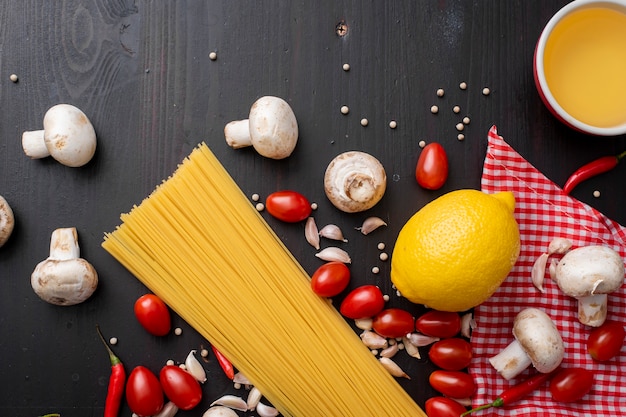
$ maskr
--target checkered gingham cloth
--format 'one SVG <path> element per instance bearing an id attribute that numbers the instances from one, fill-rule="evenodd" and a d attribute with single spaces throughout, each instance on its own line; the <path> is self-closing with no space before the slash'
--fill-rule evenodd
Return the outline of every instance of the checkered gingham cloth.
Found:
<path id="1" fill-rule="evenodd" d="M 481 182 L 482 192 L 491 193 L 508 190 L 514 192 L 516 200 L 515 216 L 519 226 L 521 238 L 521 253 L 509 276 L 492 297 L 475 309 L 476 326 L 470 338 L 474 349 L 474 357 L 469 369 L 478 387 L 473 400 L 474 406 L 492 402 L 506 388 L 525 379 L 536 372 L 532 367 L 511 381 L 507 381 L 495 372 L 488 360 L 499 352 L 514 339 L 511 332 L 514 316 L 525 307 L 536 307 L 544 310 L 553 320 L 560 331 L 565 345 L 565 356 L 561 367 L 581 367 L 594 371 L 595 381 L 592 391 L 576 403 L 558 403 L 552 400 L 547 383 L 524 400 L 511 405 L 477 412 L 475 416 L 626 416 L 626 348 L 616 359 L 603 363 L 594 361 L 586 351 L 586 341 L 591 329 L 579 323 L 577 317 L 577 300 L 562 294 L 547 272 L 544 282 L 545 293 L 541 293 L 532 285 L 531 272 L 534 261 L 547 250 L 550 241 L 557 237 L 569 238 L 575 246 L 603 245 L 613 248 L 626 258 L 626 229 L 589 206 L 563 193 L 561 189 L 524 159 L 499 136 L 495 126 L 489 131 L 488 146 Z M 626 323 L 626 287 L 608 296 L 608 319 Z"/>

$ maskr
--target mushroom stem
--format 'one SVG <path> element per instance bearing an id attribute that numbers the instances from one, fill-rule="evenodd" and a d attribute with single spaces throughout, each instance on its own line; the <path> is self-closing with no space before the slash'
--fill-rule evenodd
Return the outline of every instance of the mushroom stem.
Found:
<path id="1" fill-rule="evenodd" d="M 250 135 L 249 118 L 244 120 L 232 121 L 227 124 L 224 129 L 224 133 L 227 144 L 234 149 L 252 146 L 252 140 Z"/>
<path id="2" fill-rule="evenodd" d="M 521 345 L 516 339 L 508 345 L 508 346 L 495 356 L 488 360 L 491 364 L 502 377 L 508 380 L 513 378 L 530 366 L 532 362 L 531 359 L 524 350 Z"/>
<path id="3" fill-rule="evenodd" d="M 596 294 L 578 298 L 578 318 L 581 323 L 593 327 L 599 327 L 605 322 L 607 314 L 608 304 L 608 298 L 607 294 Z"/>
<path id="4" fill-rule="evenodd" d="M 44 136 L 44 130 L 36 130 L 34 131 L 29 131 L 23 132 L 22 137 L 22 146 L 25 154 L 32 159 L 39 159 L 51 156 L 45 143 Z"/>
<path id="5" fill-rule="evenodd" d="M 61 261 L 79 258 L 80 256 L 80 249 L 77 242 L 78 236 L 75 228 L 60 228 L 53 231 L 50 244 L 50 254 L 48 258 L 50 260 L 56 260 Z"/>

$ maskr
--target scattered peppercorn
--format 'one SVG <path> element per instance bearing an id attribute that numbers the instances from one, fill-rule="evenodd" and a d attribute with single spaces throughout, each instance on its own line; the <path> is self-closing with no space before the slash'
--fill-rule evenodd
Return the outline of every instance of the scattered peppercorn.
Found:
<path id="1" fill-rule="evenodd" d="M 436 114 L 437 114 L 439 110 L 438 106 L 434 105 L 433 105 L 430 110 L 431 110 L 431 113 Z"/>
<path id="2" fill-rule="evenodd" d="M 391 120 L 389 123 L 389 127 L 392 129 L 395 129 L 397 126 L 397 122 L 395 120 Z"/>
<path id="3" fill-rule="evenodd" d="M 459 84 L 459 88 L 462 90 L 466 90 L 467 88 L 467 84 L 466 82 L 462 82 Z"/>
<path id="4" fill-rule="evenodd" d="M 467 117 L 464 117 L 462 121 L 464 123 L 462 124 L 468 125 L 470 122 L 470 118 L 466 116 Z"/>
<path id="5" fill-rule="evenodd" d="M 600 195 L 600 191 L 596 190 L 593 192 L 593 196 L 596 198 L 600 197 L 601 193 Z"/>
<path id="6" fill-rule="evenodd" d="M 17 83 L 18 79 L 18 76 L 15 74 L 11 74 L 10 76 L 10 80 L 15 83 Z"/>
<path id="7" fill-rule="evenodd" d="M 212 51 L 209 55 L 209 59 L 215 61 L 217 59 L 217 55 L 216 52 Z"/>
<path id="8" fill-rule="evenodd" d="M 368 125 L 369 123 L 368 119 L 364 118 L 362 120 L 361 118 L 360 124 L 364 127 Z"/>
<path id="9" fill-rule="evenodd" d="M 453 110 L 453 112 L 457 114 L 459 113 L 461 109 L 460 110 L 460 106 L 456 105 L 458 106 L 454 106 L 452 110 Z"/>
<path id="10" fill-rule="evenodd" d="M 441 88 L 439 89 L 438 89 L 436 93 L 438 97 L 443 97 L 445 93 L 444 91 L 445 90 Z"/>
<path id="11" fill-rule="evenodd" d="M 421 140 L 418 144 L 420 148 L 424 148 L 426 146 L 426 142 L 423 140 Z"/>
<path id="12" fill-rule="evenodd" d="M 465 139 L 465 135 L 461 133 L 460 132 L 457 136 L 457 138 L 460 142 L 461 141 Z"/>
<path id="13" fill-rule="evenodd" d="M 344 63 L 342 67 L 344 71 L 349 71 L 350 69 L 350 65 L 348 63 Z"/>
<path id="14" fill-rule="evenodd" d="M 459 131 L 463 131 L 464 129 L 464 125 L 463 123 L 459 123 L 456 125 L 456 129 Z"/>
<path id="15" fill-rule="evenodd" d="M 488 96 L 490 93 L 490 89 L 486 87 L 484 89 L 483 87 L 482 93 L 483 95 Z"/>
<path id="16" fill-rule="evenodd" d="M 346 115 L 347 114 L 349 113 L 349 107 L 344 105 L 345 106 L 342 106 L 340 110 L 342 114 Z"/>

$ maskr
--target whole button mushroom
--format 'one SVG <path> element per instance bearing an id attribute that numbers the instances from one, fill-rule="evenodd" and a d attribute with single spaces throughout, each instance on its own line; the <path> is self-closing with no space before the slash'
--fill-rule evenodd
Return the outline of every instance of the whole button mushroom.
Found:
<path id="1" fill-rule="evenodd" d="M 625 272 L 624 262 L 618 252 L 606 246 L 583 246 L 566 253 L 556 266 L 555 275 L 555 280 L 560 289 L 566 294 L 578 300 L 578 315 L 580 323 L 597 328 L 603 324 L 607 316 L 608 294 L 617 290 L 623 285 Z"/>
<path id="2" fill-rule="evenodd" d="M 12 233 L 14 226 L 14 215 L 12 210 L 8 203 L 4 197 L 0 196 L 0 247 L 2 247 L 7 241 Z"/>
<path id="3" fill-rule="evenodd" d="M 50 108 L 43 117 L 43 130 L 29 131 L 24 132 L 22 136 L 22 146 L 26 155 L 33 159 L 38 159 L 50 156 L 62 164 L 71 167 L 79 167 L 85 165 L 91 160 L 95 153 L 97 141 L 95 131 L 87 116 L 78 108 L 69 104 L 59 104 Z"/>
<path id="4" fill-rule="evenodd" d="M 330 162 L 325 172 L 324 181 L 324 186 L 327 197 L 336 208 L 349 213 L 362 212 L 372 207 L 380 201 L 386 191 L 386 174 L 383 165 L 374 157 L 367 153 L 359 151 L 349 151 L 338 155 Z"/>
<path id="5" fill-rule="evenodd" d="M 248 119 L 230 122 L 224 127 L 224 133 L 227 144 L 235 149 L 251 146 L 261 155 L 273 159 L 283 159 L 291 155 L 297 143 L 298 137 L 298 127 L 296 118 L 291 108 L 287 102 L 280 98 L 272 96 L 265 96 L 258 99 L 251 107 Z"/>
<path id="6" fill-rule="evenodd" d="M 31 276 L 31 285 L 36 294 L 43 300 L 49 303 L 62 306 L 68 306 L 80 303 L 89 298 L 97 288 L 98 282 L 98 276 L 92 265 L 80 256 L 80 250 L 78 245 L 76 228 L 60 228 L 53 231 L 50 244 L 50 254 L 48 258 L 37 265 Z"/>
<path id="7" fill-rule="evenodd" d="M 561 335 L 550 317 L 542 310 L 535 308 L 526 308 L 518 313 L 514 320 L 513 333 L 515 340 L 497 355 L 489 359 L 490 363 L 503 378 L 510 380 L 518 375 L 532 364 L 538 372 L 549 373 L 560 365 L 564 356 L 564 346 Z"/>

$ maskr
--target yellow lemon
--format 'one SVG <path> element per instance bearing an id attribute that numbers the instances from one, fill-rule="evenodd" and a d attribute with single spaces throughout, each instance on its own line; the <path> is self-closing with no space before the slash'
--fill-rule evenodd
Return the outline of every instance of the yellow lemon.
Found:
<path id="1" fill-rule="evenodd" d="M 506 278 L 517 259 L 520 249 L 519 228 L 514 217 L 515 199 L 512 192 L 504 192 L 490 195 L 476 190 L 457 190 L 445 194 L 426 205 L 410 218 L 400 231 L 392 254 L 391 271 L 391 280 L 402 295 L 409 300 L 441 311 L 464 311 L 480 304 L 489 298 Z"/>

